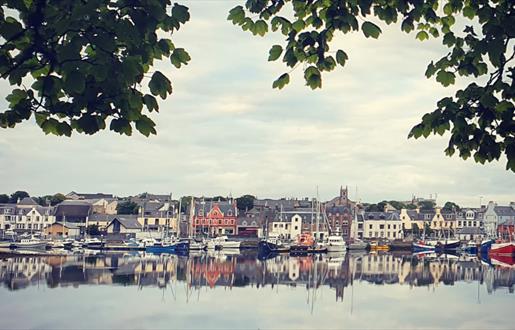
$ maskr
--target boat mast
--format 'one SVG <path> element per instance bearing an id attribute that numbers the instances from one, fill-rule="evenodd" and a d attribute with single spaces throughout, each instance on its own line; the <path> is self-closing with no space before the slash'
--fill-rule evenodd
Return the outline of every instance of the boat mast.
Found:
<path id="1" fill-rule="evenodd" d="M 318 242 L 319 237 L 320 239 L 319 227 L 320 209 L 319 194 L 318 185 L 316 188 L 317 192 L 316 203 L 316 228 L 315 226 L 316 233 L 315 238 L 315 242 Z"/>
<path id="2" fill-rule="evenodd" d="M 182 201 L 182 197 L 180 197 L 179 200 L 179 202 L 177 214 L 177 231 L 176 229 L 177 234 L 177 238 L 180 238 L 180 234 L 181 220 L 181 211 Z"/>

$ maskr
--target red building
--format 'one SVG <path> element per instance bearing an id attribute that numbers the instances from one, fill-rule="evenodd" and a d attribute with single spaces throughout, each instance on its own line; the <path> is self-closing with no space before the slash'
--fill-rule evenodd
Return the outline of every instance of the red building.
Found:
<path id="1" fill-rule="evenodd" d="M 512 221 L 509 220 L 504 223 L 498 226 L 497 230 L 498 234 L 502 239 L 510 241 L 515 239 L 515 221 L 511 220 Z"/>
<path id="2" fill-rule="evenodd" d="M 237 224 L 236 220 L 237 216 L 237 210 L 236 201 L 195 201 L 192 220 L 191 222 L 192 232 L 199 234 L 200 233 L 206 234 L 210 236 L 231 235 L 235 235 L 237 232 Z"/>

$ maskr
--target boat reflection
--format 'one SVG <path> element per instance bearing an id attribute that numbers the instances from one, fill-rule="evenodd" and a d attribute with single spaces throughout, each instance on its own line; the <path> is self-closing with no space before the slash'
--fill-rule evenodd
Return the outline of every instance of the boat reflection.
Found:
<path id="1" fill-rule="evenodd" d="M 357 282 L 384 285 L 431 286 L 435 288 L 442 285 L 453 285 L 459 282 L 476 283 L 485 285 L 489 294 L 500 288 L 506 288 L 510 293 L 514 293 L 515 269 L 513 260 L 482 260 L 475 256 L 423 254 L 406 255 L 379 252 L 375 253 L 342 253 L 308 256 L 297 256 L 279 255 L 272 258 L 259 259 L 255 254 L 226 253 L 221 251 L 195 253 L 188 256 L 166 255 L 156 255 L 145 253 L 74 254 L 59 256 L 0 256 L 0 280 L 8 290 L 17 290 L 33 286 L 46 286 L 50 288 L 86 285 L 115 285 L 165 288 L 173 283 L 184 283 L 189 291 L 219 287 L 231 288 L 236 287 L 275 288 L 279 286 L 302 287 L 308 290 L 315 290 L 321 286 L 328 287 L 336 292 L 336 300 L 343 300 L 345 288 Z"/>

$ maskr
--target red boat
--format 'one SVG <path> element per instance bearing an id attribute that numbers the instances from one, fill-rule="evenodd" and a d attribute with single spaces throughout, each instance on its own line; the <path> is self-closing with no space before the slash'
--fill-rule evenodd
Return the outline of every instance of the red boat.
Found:
<path id="1" fill-rule="evenodd" d="M 491 248 L 489 252 L 489 255 L 500 256 L 515 257 L 515 243 L 513 242 L 507 242 L 505 243 L 495 243 L 491 245 Z"/>

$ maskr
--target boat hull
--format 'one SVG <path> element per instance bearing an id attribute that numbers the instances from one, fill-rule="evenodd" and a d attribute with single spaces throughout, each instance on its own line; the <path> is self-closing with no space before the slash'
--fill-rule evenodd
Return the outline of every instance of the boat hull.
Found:
<path id="1" fill-rule="evenodd" d="M 412 250 L 415 252 L 422 252 L 431 251 L 435 251 L 435 247 L 431 245 L 428 245 L 424 243 L 414 243 L 416 242 L 412 243 Z"/>
<path id="2" fill-rule="evenodd" d="M 327 252 L 343 252 L 347 250 L 347 246 L 344 244 L 338 245 L 334 245 L 328 244 L 327 246 L 326 244 Z"/>
<path id="3" fill-rule="evenodd" d="M 147 252 L 154 253 L 168 253 L 187 252 L 189 249 L 189 243 L 187 242 L 179 242 L 170 245 L 160 246 L 149 246 L 145 248 L 146 253 Z"/>
<path id="4" fill-rule="evenodd" d="M 22 243 L 16 242 L 18 243 L 13 243 L 11 244 L 11 248 L 20 249 L 25 249 L 34 250 L 34 249 L 38 250 L 42 249 L 46 249 L 46 242 L 32 243 Z"/>
<path id="5" fill-rule="evenodd" d="M 496 243 L 492 244 L 490 249 L 489 251 L 489 255 L 499 256 L 514 257 L 515 255 L 515 243 L 511 242 L 507 242 L 509 243 Z"/>

